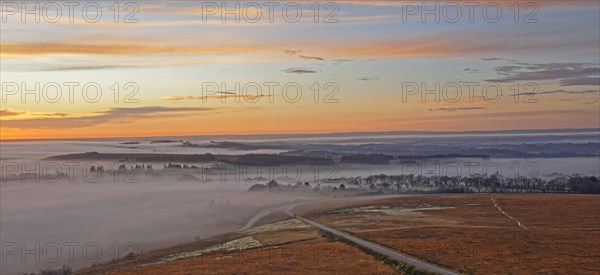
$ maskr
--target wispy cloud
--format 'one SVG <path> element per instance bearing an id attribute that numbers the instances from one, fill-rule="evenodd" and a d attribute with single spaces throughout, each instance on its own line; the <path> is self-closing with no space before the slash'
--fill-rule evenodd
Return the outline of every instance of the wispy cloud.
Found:
<path id="1" fill-rule="evenodd" d="M 312 60 L 325 61 L 325 58 L 316 56 L 300 55 L 298 54 L 302 53 L 302 50 L 294 50 L 286 49 L 284 52 L 288 55 L 292 55 L 290 56 L 297 55 L 299 57 L 303 59 Z"/>
<path id="2" fill-rule="evenodd" d="M 561 86 L 578 86 L 582 85 L 587 86 L 600 86 L 600 77 L 582 77 L 578 78 L 572 78 L 562 79 L 560 83 Z"/>
<path id="3" fill-rule="evenodd" d="M 516 64 L 496 67 L 496 71 L 500 78 L 486 80 L 492 82 L 506 83 L 520 81 L 559 81 L 561 86 L 590 85 L 599 85 L 600 81 L 600 66 L 596 64 L 586 63 L 551 63 L 543 64 L 517 63 Z"/>
<path id="4" fill-rule="evenodd" d="M 62 67 L 46 68 L 41 70 L 44 71 L 72 71 L 91 70 L 95 70 L 112 69 L 133 68 L 136 66 L 132 66 L 108 65 L 101 65 L 99 66 L 76 66 Z"/>
<path id="5" fill-rule="evenodd" d="M 347 62 L 351 62 L 354 60 L 350 59 L 336 59 L 332 60 L 332 62 L 333 65 L 339 65 Z"/>
<path id="6" fill-rule="evenodd" d="M 414 57 L 469 56 L 496 53 L 555 51 L 561 50 L 588 51 L 596 45 L 588 41 L 573 41 L 566 39 L 556 42 L 556 36 L 543 33 L 531 39 L 523 40 L 522 37 L 531 36 L 531 33 L 515 33 L 514 29 L 496 31 L 496 35 L 482 39 L 482 32 L 444 33 L 412 34 L 401 39 L 393 37 L 381 37 L 368 40 L 336 39 L 325 39 L 316 43 L 303 45 L 305 51 L 312 55 L 301 55 L 306 58 L 321 59 L 325 60 L 330 59 L 337 63 L 353 58 Z M 275 39 L 267 42 L 258 42 L 254 40 L 234 39 L 207 41 L 197 41 L 184 37 L 139 37 L 139 40 L 132 39 L 131 35 L 123 35 L 123 38 L 115 37 L 93 44 L 82 42 L 87 40 L 76 37 L 59 42 L 46 43 L 22 42 L 1 42 L 1 56 L 20 57 L 47 55 L 129 55 L 133 56 L 146 55 L 204 55 L 267 54 L 279 56 L 283 47 L 287 55 L 298 55 L 303 51 L 291 50 L 303 41 L 279 41 Z M 146 39 L 153 43 L 139 43 L 138 41 Z M 110 41 L 121 41 L 121 43 L 110 43 Z M 508 38 L 501 34 L 511 34 Z"/>
<path id="7" fill-rule="evenodd" d="M 295 68 L 289 68 L 283 71 L 286 73 L 301 74 L 309 74 L 316 73 L 317 71 L 309 69 L 302 67 L 297 67 Z"/>
<path id="8" fill-rule="evenodd" d="M 431 111 L 435 111 L 452 112 L 463 111 L 482 110 L 487 110 L 487 108 L 483 107 L 455 107 L 453 108 L 446 108 L 428 109 Z"/>
<path id="9" fill-rule="evenodd" d="M 593 100 L 585 102 L 584 103 L 584 104 L 591 105 L 595 104 L 599 102 L 600 102 L 600 100 Z"/>
<path id="10" fill-rule="evenodd" d="M 518 63 L 519 61 L 515 59 L 506 58 L 502 57 L 491 57 L 487 58 L 481 58 L 482 61 L 504 61 L 514 63 Z"/>
<path id="11" fill-rule="evenodd" d="M 481 60 L 486 61 L 499 61 L 504 60 L 504 58 L 494 57 L 490 58 L 481 58 Z"/>
<path id="12" fill-rule="evenodd" d="M 238 100 L 253 101 L 258 98 L 267 97 L 270 95 L 238 95 L 237 93 L 229 92 L 220 92 L 221 95 L 199 96 L 174 96 L 162 97 L 161 99 L 168 101 L 196 101 L 203 100 L 201 101 L 210 100 L 223 100 L 231 98 Z"/>
<path id="13" fill-rule="evenodd" d="M 22 111 L 7 109 L 0 109 L 0 117 L 10 117 L 22 115 L 27 113 L 23 111 Z"/>
<path id="14" fill-rule="evenodd" d="M 321 57 L 311 56 L 299 55 L 300 58 L 314 60 L 325 61 L 325 59 Z"/>
<path id="15" fill-rule="evenodd" d="M 377 81 L 381 78 L 378 76 L 372 76 L 368 77 L 363 77 L 357 78 L 357 80 L 362 81 Z"/>
<path id="16" fill-rule="evenodd" d="M 286 49 L 284 52 L 289 55 L 295 55 L 300 52 L 302 51 L 290 50 L 291 49 Z"/>
<path id="17" fill-rule="evenodd" d="M 531 92 L 527 92 L 516 94 L 516 96 L 523 95 L 532 95 L 537 94 L 535 95 L 554 94 L 567 94 L 571 95 L 584 94 L 589 94 L 600 93 L 600 90 L 593 90 L 575 91 L 561 90 L 563 89 L 559 90 L 557 90 L 538 92 L 537 93 Z"/>
<path id="18" fill-rule="evenodd" d="M 154 106 L 149 107 L 127 108 L 113 108 L 91 114 L 91 115 L 75 117 L 67 117 L 63 116 L 59 117 L 35 118 L 31 119 L 15 119 L 2 121 L 2 127 L 10 128 L 29 129 L 72 129 L 77 128 L 90 127 L 106 123 L 126 123 L 134 121 L 138 119 L 161 116 L 171 113 L 180 113 L 201 112 L 213 110 L 210 108 L 201 108 L 197 107 L 183 108 L 174 108 Z"/>
<path id="19" fill-rule="evenodd" d="M 221 45 L 217 47 L 214 45 L 176 45 L 142 44 L 93 44 L 71 43 L 1 43 L 2 51 L 2 56 L 24 56 L 47 55 L 60 55 L 64 54 L 75 55 L 138 55 L 161 54 L 229 54 L 252 53 L 265 53 L 273 51 L 273 47 L 269 47 L 264 45 Z"/>
<path id="20" fill-rule="evenodd" d="M 65 117 L 69 115 L 65 113 L 53 112 L 55 113 L 41 112 L 34 112 L 18 110 L 8 108 L 6 109 L 0 109 L 0 118 L 17 117 L 19 116 L 31 118 L 57 117 Z"/>

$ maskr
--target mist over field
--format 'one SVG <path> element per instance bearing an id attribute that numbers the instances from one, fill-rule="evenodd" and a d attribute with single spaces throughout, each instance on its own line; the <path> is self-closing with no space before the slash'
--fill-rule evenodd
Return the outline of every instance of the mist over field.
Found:
<path id="1" fill-rule="evenodd" d="M 0 0 L 0 275 L 265 274 L 600 274 L 600 60 L 600 1 L 579 0 L 447 1 L 356 0 L 346 1 L 161 1 L 56 1 Z"/>
<path id="2" fill-rule="evenodd" d="M 509 134 L 429 135 L 383 134 L 340 136 L 255 137 L 246 139 L 230 137 L 201 137 L 113 140 L 85 140 L 6 142 L 2 144 L 1 236 L 5 246 L 2 251 L 7 262 L 2 266 L 5 272 L 33 271 L 46 267 L 60 267 L 63 263 L 79 268 L 120 258 L 133 251 L 137 253 L 236 230 L 262 209 L 305 201 L 319 199 L 318 195 L 302 193 L 264 193 L 246 192 L 254 184 L 264 184 L 272 178 L 283 185 L 293 185 L 298 182 L 321 183 L 326 187 L 327 179 L 385 174 L 390 175 L 417 174 L 426 175 L 468 176 L 472 174 L 497 173 L 506 177 L 547 177 L 573 174 L 600 175 L 600 158 L 595 152 L 561 151 L 562 157 L 519 157 L 536 147 L 540 153 L 555 152 L 557 144 L 565 148 L 574 148 L 593 142 L 599 133 L 595 130 L 585 130 L 574 133 L 556 133 L 539 137 L 534 134 Z M 386 164 L 336 162 L 332 164 L 314 165 L 310 163 L 294 164 L 271 164 L 265 168 L 230 166 L 228 171 L 212 171 L 208 173 L 167 168 L 165 162 L 134 163 L 102 160 L 50 160 L 52 156 L 91 152 L 123 154 L 214 154 L 225 155 L 286 154 L 321 155 L 378 153 L 383 149 L 400 153 L 407 150 L 407 144 L 412 144 L 410 157 L 393 160 Z M 89 175 L 90 167 L 101 165 L 107 169 L 118 169 L 118 165 L 152 165 L 152 172 L 138 173 L 125 170 L 115 174 L 106 174 L 98 178 Z M 21 259 L 20 253 L 11 254 L 16 244 L 20 250 L 32 249 L 44 250 L 36 261 L 34 254 Z M 468 157 L 469 152 L 487 151 L 505 155 L 509 147 L 513 155 Z M 446 157 L 428 157 L 431 146 L 452 155 Z M 186 163 L 194 165 L 210 170 L 215 163 Z M 57 177 L 58 171 L 70 176 Z M 68 258 L 71 244 L 73 259 Z M 56 254 L 56 244 L 60 249 L 61 255 Z M 516 152 L 514 145 L 524 149 Z M 459 144 L 461 149 L 452 151 Z M 322 148 L 331 148 L 323 153 Z"/>
<path id="3" fill-rule="evenodd" d="M 3 268 L 3 272 L 12 273 L 26 271 L 34 271 L 46 267 L 59 267 L 63 264 L 69 264 L 75 268 L 79 268 L 114 259 L 115 253 L 119 253 L 118 258 L 124 257 L 128 252 L 139 252 L 193 241 L 197 238 L 201 238 L 237 229 L 248 219 L 261 209 L 277 204 L 291 202 L 302 197 L 298 196 L 275 195 L 268 197 L 246 193 L 243 185 L 235 186 L 178 182 L 174 185 L 146 180 L 138 184 L 33 184 L 2 187 L 1 197 L 2 203 L 2 239 L 4 243 L 12 241 L 31 249 L 38 245 L 42 247 L 51 243 L 59 243 L 63 254 L 58 263 L 49 263 L 49 259 L 55 259 L 53 248 L 48 248 L 49 254 L 43 254 L 40 262 L 36 263 L 33 255 L 22 261 L 19 256 L 5 255 L 8 259 Z M 68 257 L 66 243 L 77 243 L 74 249 L 75 260 L 71 262 Z M 102 248 L 102 258 L 97 258 L 96 247 Z M 89 247 L 88 252 L 83 249 L 87 243 Z"/>

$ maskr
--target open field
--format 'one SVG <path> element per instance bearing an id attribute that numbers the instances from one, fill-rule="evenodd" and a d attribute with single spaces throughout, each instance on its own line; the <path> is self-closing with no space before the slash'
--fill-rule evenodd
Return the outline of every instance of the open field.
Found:
<path id="1" fill-rule="evenodd" d="M 392 267 L 354 247 L 344 243 L 326 238 L 317 230 L 298 220 L 281 213 L 276 212 L 260 220 L 255 227 L 238 233 L 227 234 L 189 244 L 151 252 L 119 261 L 82 270 L 77 274 L 341 274 L 397 274 Z"/>
<path id="2" fill-rule="evenodd" d="M 219 252 L 202 257 L 196 257 L 154 266 L 143 267 L 115 273 L 113 274 L 338 274 L 342 272 L 348 274 L 360 274 L 368 270 L 370 274 L 395 274 L 392 268 L 374 259 L 355 248 L 339 242 L 325 242 L 312 240 L 303 242 L 289 244 L 273 248 L 261 248 L 235 253 L 227 253 Z"/>
<path id="3" fill-rule="evenodd" d="M 474 274 L 506 273 L 521 274 L 541 273 L 548 274 L 592 274 L 600 272 L 600 197 L 595 195 L 497 195 L 430 195 L 376 199 L 359 203 L 351 201 L 302 206 L 294 210 L 309 218 L 436 264 L 465 273 Z"/>
<path id="4" fill-rule="evenodd" d="M 597 274 L 600 270 L 600 197 L 595 195 L 543 195 L 462 194 L 458 195 L 427 195 L 350 198 L 303 204 L 292 209 L 296 214 L 365 239 L 447 269 L 468 274 Z M 82 270 L 80 274 L 317 274 L 390 274 L 397 272 L 392 266 L 346 242 L 324 237 L 323 233 L 298 219 L 292 218 L 281 212 L 274 212 L 258 220 L 254 227 L 239 232 L 226 234 L 188 244 L 142 254 L 116 262 Z"/>
<path id="5" fill-rule="evenodd" d="M 335 275 L 504 275 L 600 274 L 600 0 L 453 0 L 297 0 L 139 0 L 0 0 L 0 275 L 262 274 Z"/>

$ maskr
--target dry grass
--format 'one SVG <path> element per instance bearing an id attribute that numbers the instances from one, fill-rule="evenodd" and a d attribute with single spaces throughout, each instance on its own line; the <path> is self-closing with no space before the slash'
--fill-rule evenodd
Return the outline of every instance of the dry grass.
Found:
<path id="1" fill-rule="evenodd" d="M 114 274 L 230 274 L 357 274 L 394 274 L 393 269 L 356 248 L 337 242 L 331 242 L 322 240 L 295 243 L 279 246 L 245 250 L 232 253 L 218 252 L 199 257 L 194 257 L 152 266 L 141 267 L 113 273 Z"/>
<path id="2" fill-rule="evenodd" d="M 461 272 L 476 274 L 502 273 L 521 274 L 541 273 L 546 274 L 598 274 L 600 270 L 600 195 L 514 195 L 494 195 L 501 209 L 526 226 L 527 230 L 518 226 L 516 222 L 503 215 L 494 207 L 489 195 L 426 196 L 404 197 L 369 201 L 367 205 L 371 208 L 367 211 L 352 211 L 336 214 L 325 211 L 319 214 L 313 213 L 312 218 L 335 227 L 340 228 L 395 249 Z M 391 209 L 408 209 L 395 211 L 393 216 L 385 213 Z M 429 205 L 430 209 L 421 209 L 419 205 Z M 351 202 L 349 207 L 353 208 L 361 206 Z M 373 211 L 379 207 L 380 211 Z"/>
<path id="3" fill-rule="evenodd" d="M 600 195 L 544 195 L 538 194 L 508 195 L 495 195 L 494 199 L 505 214 L 493 205 L 490 195 L 471 194 L 467 195 L 436 195 L 346 199 L 311 204 L 294 209 L 307 217 L 447 268 L 470 274 L 600 274 Z M 392 274 L 394 269 L 356 248 L 340 242 L 329 241 L 314 229 L 301 224 L 298 220 L 275 214 L 262 221 L 261 225 L 244 232 L 227 234 L 201 241 L 139 255 L 130 259 L 88 269 L 80 273 L 91 274 Z M 241 241 L 253 244 L 233 249 L 209 249 L 217 244 L 237 244 Z M 183 252 L 203 252 L 160 263 L 162 259 Z M 520 228 L 515 221 L 521 222 L 527 229 Z"/>
<path id="4" fill-rule="evenodd" d="M 257 226 L 250 228 L 243 232 L 249 234 L 254 234 L 262 232 L 280 231 L 287 229 L 304 229 L 310 226 L 299 220 L 294 218 L 295 219 L 290 219 L 274 223 Z"/>
<path id="5" fill-rule="evenodd" d="M 240 233 L 223 235 L 210 239 L 172 248 L 160 250 L 137 256 L 132 259 L 124 260 L 87 269 L 78 273 L 85 274 L 304 274 L 397 274 L 392 267 L 352 246 L 339 242 L 331 241 L 323 237 L 320 232 L 298 220 L 288 216 L 287 220 L 255 227 Z"/>

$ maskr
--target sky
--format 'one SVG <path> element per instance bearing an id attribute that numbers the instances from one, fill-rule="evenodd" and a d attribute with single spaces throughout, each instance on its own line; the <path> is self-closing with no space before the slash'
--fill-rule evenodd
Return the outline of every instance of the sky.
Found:
<path id="1" fill-rule="evenodd" d="M 0 139 L 32 139 L 282 133 L 312 133 L 415 130 L 446 131 L 571 128 L 600 128 L 600 5 L 598 1 L 357 1 L 328 2 L 172 1 L 100 1 L 64 2 L 3 1 L 0 47 L 2 93 L 0 112 Z"/>

